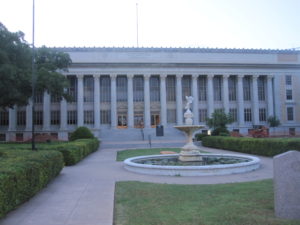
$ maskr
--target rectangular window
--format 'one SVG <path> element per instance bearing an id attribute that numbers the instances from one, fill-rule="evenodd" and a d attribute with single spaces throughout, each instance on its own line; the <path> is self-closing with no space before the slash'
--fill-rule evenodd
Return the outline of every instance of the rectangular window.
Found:
<path id="1" fill-rule="evenodd" d="M 266 91 L 265 82 L 265 78 L 263 77 L 259 77 L 258 80 L 258 97 L 259 101 L 265 101 L 265 89 Z"/>
<path id="2" fill-rule="evenodd" d="M 294 128 L 289 128 L 289 135 L 294 136 L 296 135 L 296 129 Z"/>
<path id="3" fill-rule="evenodd" d="M 139 111 L 138 111 L 134 113 L 134 127 L 137 128 L 143 128 L 144 126 L 144 116 L 143 112 Z"/>
<path id="4" fill-rule="evenodd" d="M 160 83 L 159 76 L 151 76 L 150 79 L 150 100 L 151 102 L 160 101 Z"/>
<path id="5" fill-rule="evenodd" d="M 266 109 L 264 108 L 259 108 L 259 121 L 264 122 L 266 122 Z"/>
<path id="6" fill-rule="evenodd" d="M 167 99 L 167 101 L 176 101 L 176 83 L 175 76 L 167 76 L 166 83 Z"/>
<path id="7" fill-rule="evenodd" d="M 35 111 L 34 114 L 34 124 L 37 125 L 43 125 L 43 111 Z"/>
<path id="8" fill-rule="evenodd" d="M 247 122 L 251 122 L 252 120 L 252 115 L 251 108 L 245 108 L 244 111 L 244 121 Z"/>
<path id="9" fill-rule="evenodd" d="M 24 141 L 23 133 L 16 133 L 16 141 L 20 142 L 23 141 Z"/>
<path id="10" fill-rule="evenodd" d="M 293 121 L 294 119 L 294 111 L 293 107 L 287 107 L 287 120 L 289 121 Z"/>
<path id="11" fill-rule="evenodd" d="M 67 114 L 67 124 L 72 125 L 76 125 L 77 123 L 77 111 L 68 111 Z"/>
<path id="12" fill-rule="evenodd" d="M 17 111 L 17 126 L 25 126 L 26 124 L 26 111 Z"/>
<path id="13" fill-rule="evenodd" d="M 93 102 L 94 100 L 94 78 L 91 76 L 84 76 L 83 82 L 84 88 L 84 102 Z"/>
<path id="14" fill-rule="evenodd" d="M 100 101 L 101 103 L 106 102 L 110 102 L 111 100 L 111 84 L 110 77 L 107 75 L 103 76 L 100 76 Z"/>
<path id="15" fill-rule="evenodd" d="M 199 122 L 202 122 L 200 123 L 206 122 L 207 116 L 207 109 L 199 109 Z"/>
<path id="16" fill-rule="evenodd" d="M 34 102 L 38 104 L 42 104 L 43 102 L 43 98 L 44 94 L 41 92 L 37 92 L 35 93 Z"/>
<path id="17" fill-rule="evenodd" d="M 72 99 L 68 101 L 71 102 L 77 102 L 77 80 L 76 76 L 67 76 L 67 78 L 69 82 L 68 94 L 69 94 L 71 98 Z"/>
<path id="18" fill-rule="evenodd" d="M 292 76 L 290 75 L 286 75 L 285 78 L 286 85 L 292 85 Z"/>
<path id="19" fill-rule="evenodd" d="M 237 122 L 237 108 L 231 108 L 230 107 L 229 112 L 234 122 Z"/>
<path id="20" fill-rule="evenodd" d="M 213 82 L 214 96 L 214 100 L 217 101 L 222 101 L 222 80 L 220 76 L 216 76 L 213 78 Z"/>
<path id="21" fill-rule="evenodd" d="M 100 123 L 103 124 L 110 124 L 111 122 L 111 111 L 109 110 L 101 110 L 100 113 Z"/>
<path id="22" fill-rule="evenodd" d="M 186 97 L 185 99 L 186 96 L 191 96 L 191 76 L 189 76 L 185 75 L 184 77 L 183 75 L 182 82 L 182 97 L 185 102 Z"/>
<path id="23" fill-rule="evenodd" d="M 51 111 L 51 125 L 59 125 L 60 123 L 60 111 L 58 110 L 54 111 Z"/>
<path id="24" fill-rule="evenodd" d="M 117 76 L 116 82 L 117 88 L 117 101 L 120 102 L 126 102 L 127 100 L 127 77 L 125 76 Z"/>
<path id="25" fill-rule="evenodd" d="M 167 123 L 176 123 L 176 109 L 167 109 Z"/>
<path id="26" fill-rule="evenodd" d="M 4 133 L 0 133 L 0 142 L 5 142 L 6 140 L 6 134 Z"/>
<path id="27" fill-rule="evenodd" d="M 61 99 L 61 98 L 56 95 L 51 95 L 50 99 L 51 97 L 51 103 L 59 103 Z"/>
<path id="28" fill-rule="evenodd" d="M 144 100 L 144 80 L 143 76 L 134 76 L 133 81 L 133 94 L 134 102 L 143 102 Z"/>
<path id="29" fill-rule="evenodd" d="M 206 78 L 205 76 L 199 76 L 198 79 L 198 93 L 199 101 L 206 101 L 207 97 L 206 98 L 207 94 L 206 96 L 207 91 L 206 84 L 207 83 Z"/>
<path id="30" fill-rule="evenodd" d="M 84 111 L 84 124 L 94 124 L 94 111 Z"/>
<path id="31" fill-rule="evenodd" d="M 229 97 L 229 101 L 236 101 L 236 77 L 234 76 L 230 76 L 228 80 Z"/>
<path id="32" fill-rule="evenodd" d="M 286 100 L 293 100 L 292 90 L 288 89 L 290 90 L 286 90 Z"/>
<path id="33" fill-rule="evenodd" d="M 243 93 L 244 101 L 251 101 L 251 80 L 249 76 L 245 77 L 244 76 L 243 83 Z"/>

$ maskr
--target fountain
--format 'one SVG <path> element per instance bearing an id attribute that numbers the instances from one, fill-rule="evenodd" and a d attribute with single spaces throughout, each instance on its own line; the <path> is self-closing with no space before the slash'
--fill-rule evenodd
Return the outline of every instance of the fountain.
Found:
<path id="1" fill-rule="evenodd" d="M 181 149 L 180 154 L 156 155 L 141 156 L 129 158 L 124 161 L 125 169 L 134 172 L 143 174 L 156 175 L 183 176 L 198 176 L 221 175 L 239 173 L 243 173 L 255 170 L 260 167 L 260 161 L 257 157 L 232 154 L 207 154 L 201 153 L 199 148 L 193 144 L 193 133 L 205 126 L 193 125 L 193 114 L 189 108 L 193 101 L 193 96 L 186 96 L 187 103 L 185 107 L 186 111 L 184 114 L 185 124 L 178 126 L 173 126 L 177 129 L 184 132 L 187 137 L 187 142 Z"/>

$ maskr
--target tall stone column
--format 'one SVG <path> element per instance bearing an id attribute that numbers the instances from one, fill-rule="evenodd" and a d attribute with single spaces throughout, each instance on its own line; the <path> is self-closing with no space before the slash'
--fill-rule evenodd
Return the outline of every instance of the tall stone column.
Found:
<path id="1" fill-rule="evenodd" d="M 166 79 L 167 75 L 165 74 L 161 74 L 160 77 L 160 97 L 161 111 L 160 115 L 161 119 L 161 124 L 164 126 L 168 125 L 167 124 L 167 109 L 166 92 Z"/>
<path id="2" fill-rule="evenodd" d="M 60 130 L 64 131 L 65 130 L 67 129 L 67 103 L 66 99 L 63 98 L 60 103 Z"/>
<path id="3" fill-rule="evenodd" d="M 199 124 L 199 105 L 198 88 L 198 74 L 193 74 L 192 77 L 192 95 L 194 99 L 193 102 L 193 111 L 194 119 L 193 117 L 194 124 Z"/>
<path id="4" fill-rule="evenodd" d="M 93 75 L 94 79 L 94 128 L 96 129 L 100 129 L 100 74 L 95 74 Z"/>
<path id="5" fill-rule="evenodd" d="M 183 75 L 181 74 L 177 74 L 176 77 L 176 109 L 177 125 L 182 125 L 183 123 L 183 114 L 182 97 L 182 79 Z"/>
<path id="6" fill-rule="evenodd" d="M 133 95 L 133 79 L 134 75 L 132 74 L 127 74 L 127 94 L 128 108 L 128 112 L 127 119 L 128 127 L 130 128 L 134 127 L 134 112 Z"/>
<path id="7" fill-rule="evenodd" d="M 208 74 L 207 77 L 207 100 L 208 110 L 207 112 L 208 114 L 209 119 L 214 111 L 214 101 L 213 84 L 213 79 L 214 75 L 212 74 Z"/>
<path id="8" fill-rule="evenodd" d="M 223 77 L 223 103 L 224 111 L 227 115 L 229 112 L 229 95 L 228 82 L 229 74 L 224 74 Z"/>
<path id="9" fill-rule="evenodd" d="M 253 121 L 252 121 L 254 125 L 258 125 L 259 123 L 259 109 L 258 92 L 258 84 L 257 80 L 259 76 L 256 74 L 252 76 L 252 98 L 253 96 L 252 102 L 252 106 L 253 114 L 252 112 L 253 117 Z"/>
<path id="10" fill-rule="evenodd" d="M 112 128 L 116 128 L 117 126 L 117 105 L 116 88 L 116 79 L 117 75 L 115 74 L 110 74 L 111 82 L 111 126 Z"/>
<path id="11" fill-rule="evenodd" d="M 43 131 L 49 131 L 50 129 L 50 122 L 51 118 L 50 105 L 51 104 L 50 99 L 50 94 L 48 92 L 44 92 L 43 99 Z"/>
<path id="12" fill-rule="evenodd" d="M 149 74 L 144 74 L 144 112 L 145 124 L 145 128 L 150 128 L 151 126 L 151 117 L 150 100 L 150 79 L 151 75 Z"/>
<path id="13" fill-rule="evenodd" d="M 28 102 L 28 105 L 26 107 L 26 126 L 25 130 L 27 131 L 31 131 L 32 129 L 32 100 L 31 98 Z"/>
<path id="14" fill-rule="evenodd" d="M 244 105 L 243 88 L 243 79 L 244 75 L 238 75 L 238 81 L 237 86 L 238 94 L 237 98 L 238 96 L 238 121 L 240 126 L 243 126 L 244 124 Z"/>
<path id="15" fill-rule="evenodd" d="M 84 100 L 83 102 L 84 95 L 84 91 L 83 80 L 84 76 L 83 74 L 79 74 L 77 75 L 78 83 L 78 89 L 77 94 L 78 92 L 77 101 L 77 126 L 83 126 L 84 122 Z"/>
<path id="16" fill-rule="evenodd" d="M 16 129 L 17 113 L 16 106 L 12 107 L 14 108 L 9 108 L 9 118 L 8 131 L 15 131 Z"/>
<path id="17" fill-rule="evenodd" d="M 272 86 L 273 75 L 268 75 L 267 78 L 267 92 L 268 98 L 267 96 L 268 102 L 267 101 L 268 111 L 268 116 L 271 117 L 269 116 L 274 116 L 273 99 L 273 84 Z"/>

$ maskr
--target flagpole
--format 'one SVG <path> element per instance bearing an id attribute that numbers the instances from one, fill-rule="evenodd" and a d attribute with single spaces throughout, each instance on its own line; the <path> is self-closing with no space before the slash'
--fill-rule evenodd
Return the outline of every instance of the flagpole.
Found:
<path id="1" fill-rule="evenodd" d="M 32 150 L 37 150 L 35 146 L 35 0 L 33 0 L 32 5 Z"/>
<path id="2" fill-rule="evenodd" d="M 136 33 L 137 37 L 137 49 L 139 47 L 139 43 L 138 28 L 138 3 L 136 3 L 136 29 L 137 35 Z"/>

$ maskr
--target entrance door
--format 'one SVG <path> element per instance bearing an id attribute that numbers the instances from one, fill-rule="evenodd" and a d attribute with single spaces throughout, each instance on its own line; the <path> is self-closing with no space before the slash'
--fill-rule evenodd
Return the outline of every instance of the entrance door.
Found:
<path id="1" fill-rule="evenodd" d="M 158 114 L 152 114 L 151 117 L 151 126 L 154 127 L 155 127 L 160 124 L 160 115 Z"/>
<path id="2" fill-rule="evenodd" d="M 135 114 L 134 117 L 134 127 L 137 128 L 144 128 L 144 121 L 143 117 L 144 118 L 143 114 Z"/>
<path id="3" fill-rule="evenodd" d="M 125 115 L 118 115 L 118 128 L 127 128 L 127 116 Z"/>

